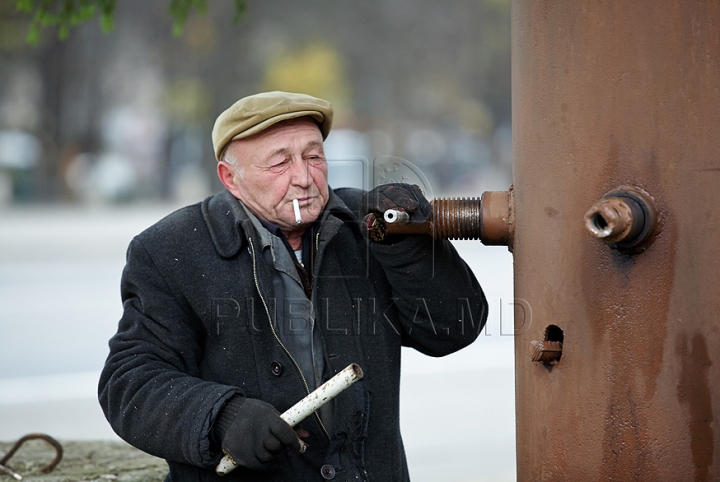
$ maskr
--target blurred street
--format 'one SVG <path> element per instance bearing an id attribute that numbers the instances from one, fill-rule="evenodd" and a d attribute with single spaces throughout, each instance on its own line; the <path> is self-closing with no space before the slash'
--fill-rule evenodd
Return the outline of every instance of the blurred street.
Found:
<path id="1" fill-rule="evenodd" d="M 115 331 L 120 314 L 119 283 L 126 247 L 132 237 L 174 209 L 170 204 L 99 207 L 10 207 L 0 210 L 0 414 L 0 441 L 11 441 L 29 432 L 42 431 L 60 439 L 116 439 L 97 403 L 95 394 L 98 375 L 107 353 L 107 340 Z M 484 286 L 490 305 L 488 327 L 475 344 L 457 354 L 437 360 L 406 349 L 403 362 L 401 423 L 413 481 L 515 481 L 514 396 L 512 320 L 512 257 L 505 247 L 484 247 L 478 241 L 455 243 Z"/>

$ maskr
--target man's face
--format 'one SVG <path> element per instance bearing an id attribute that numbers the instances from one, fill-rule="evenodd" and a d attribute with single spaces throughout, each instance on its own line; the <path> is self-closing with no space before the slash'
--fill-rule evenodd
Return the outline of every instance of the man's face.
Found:
<path id="1" fill-rule="evenodd" d="M 286 232 L 298 229 L 292 201 L 298 199 L 302 218 L 302 224 L 307 225 L 316 220 L 328 202 L 327 165 L 323 148 L 323 140 L 319 127 L 310 118 L 299 118 L 278 123 L 256 135 L 232 142 L 228 147 L 228 155 L 235 159 L 239 169 L 234 171 L 232 183 L 236 189 L 229 189 L 258 217 L 277 225 Z"/>

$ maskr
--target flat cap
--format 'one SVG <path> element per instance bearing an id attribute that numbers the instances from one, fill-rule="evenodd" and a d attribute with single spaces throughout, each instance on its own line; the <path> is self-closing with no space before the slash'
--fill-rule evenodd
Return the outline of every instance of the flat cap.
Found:
<path id="1" fill-rule="evenodd" d="M 212 133 L 212 139 L 216 159 L 219 161 L 225 148 L 231 141 L 248 137 L 258 133 L 279 122 L 290 119 L 308 116 L 314 119 L 318 124 L 324 140 L 332 127 L 333 110 L 330 102 L 305 94 L 274 91 L 254 95 L 242 98 L 218 116 L 214 125 Z"/>

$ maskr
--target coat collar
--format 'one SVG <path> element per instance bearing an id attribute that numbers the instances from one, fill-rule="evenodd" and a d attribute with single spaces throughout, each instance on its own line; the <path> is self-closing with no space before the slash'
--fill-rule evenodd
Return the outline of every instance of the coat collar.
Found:
<path id="1" fill-rule="evenodd" d="M 246 241 L 246 233 L 251 233 L 252 226 L 250 221 L 239 202 L 228 190 L 222 192 L 204 200 L 201 207 L 203 217 L 215 247 L 219 255 L 224 258 L 233 258 L 239 251 Z"/>
<path id="2" fill-rule="evenodd" d="M 210 233 L 214 245 L 219 255 L 226 259 L 234 257 L 247 242 L 248 236 L 256 236 L 255 230 L 250 219 L 238 200 L 228 191 L 226 190 L 204 200 L 201 206 L 202 215 Z M 337 232 L 337 221 L 333 218 L 338 218 L 343 223 L 352 225 L 359 232 L 356 216 L 336 194 L 330 188 L 328 204 L 321 215 L 322 226 L 334 226 L 331 233 L 323 233 L 322 237 L 328 240 Z M 321 232 L 326 230 L 321 227 Z"/>

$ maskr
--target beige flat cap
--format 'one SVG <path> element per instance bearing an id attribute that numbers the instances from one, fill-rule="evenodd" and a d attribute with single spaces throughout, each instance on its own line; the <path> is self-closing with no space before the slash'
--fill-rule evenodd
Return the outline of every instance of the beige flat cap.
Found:
<path id="1" fill-rule="evenodd" d="M 212 138 L 216 159 L 219 161 L 225 148 L 231 141 L 248 137 L 258 133 L 279 122 L 290 119 L 308 116 L 317 121 L 324 140 L 332 127 L 333 110 L 330 102 L 304 94 L 273 91 L 254 95 L 242 98 L 217 117 L 212 133 Z"/>

